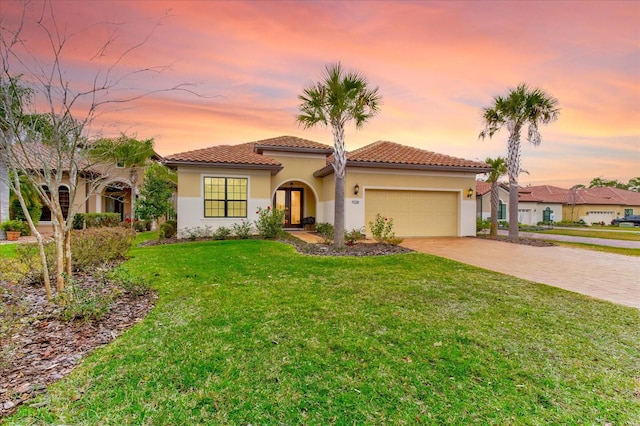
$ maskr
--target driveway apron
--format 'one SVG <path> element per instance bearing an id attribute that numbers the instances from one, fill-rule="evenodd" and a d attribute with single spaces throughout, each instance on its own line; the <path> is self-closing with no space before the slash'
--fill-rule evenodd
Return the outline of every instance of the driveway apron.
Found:
<path id="1" fill-rule="evenodd" d="M 549 285 L 597 298 L 632 307 L 640 308 L 640 257 L 635 257 L 564 247 L 537 247 L 470 237 L 468 238 L 406 238 L 401 245 L 417 251 L 438 256 L 532 281 Z"/>

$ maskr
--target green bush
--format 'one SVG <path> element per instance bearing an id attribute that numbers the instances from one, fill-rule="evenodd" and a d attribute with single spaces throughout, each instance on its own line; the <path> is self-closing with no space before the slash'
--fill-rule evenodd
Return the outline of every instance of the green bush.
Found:
<path id="1" fill-rule="evenodd" d="M 285 211 L 283 210 L 272 209 L 269 205 L 265 210 L 259 207 L 256 212 L 259 216 L 255 224 L 258 234 L 267 239 L 273 239 L 283 235 L 283 227 Z"/>
<path id="2" fill-rule="evenodd" d="M 393 232 L 393 218 L 384 217 L 378 213 L 375 218 L 373 222 L 368 222 L 374 239 L 379 242 L 387 242 L 387 240 L 394 239 L 395 235 Z"/>
<path id="3" fill-rule="evenodd" d="M 27 223 L 27 219 L 20 204 L 20 202 L 18 198 L 12 195 L 10 205 L 10 216 L 17 220 Z M 27 200 L 27 208 L 29 215 L 34 223 L 35 226 L 38 226 L 39 220 L 41 216 L 42 212 L 42 206 L 39 201 L 37 202 Z M 27 233 L 22 235 L 30 235 L 30 229 L 26 225 Z"/>
<path id="4" fill-rule="evenodd" d="M 59 305 L 63 306 L 60 316 L 67 321 L 78 320 L 83 321 L 98 320 L 108 312 L 112 304 L 115 295 L 102 292 L 101 284 L 97 284 L 97 288 L 85 288 L 77 285 L 73 279 L 69 279 L 64 292 L 59 294 L 56 299 Z"/>
<path id="5" fill-rule="evenodd" d="M 216 240 L 224 240 L 228 238 L 231 234 L 231 230 L 227 227 L 221 226 L 216 229 L 213 233 L 212 237 Z"/>
<path id="6" fill-rule="evenodd" d="M 135 238 L 135 232 L 125 228 L 118 227 L 114 228 L 97 228 L 73 231 L 71 235 L 72 263 L 75 270 L 88 270 L 105 264 L 112 261 L 124 258 Z"/>
<path id="7" fill-rule="evenodd" d="M 96 228 L 84 230 L 74 230 L 71 234 L 72 266 L 74 270 L 89 271 L 102 266 L 110 262 L 124 258 L 135 238 L 135 232 L 128 229 L 117 227 L 119 228 Z M 20 267 L 15 269 L 16 274 L 12 277 L 12 281 L 21 281 L 26 283 L 39 284 L 43 283 L 42 267 L 37 243 L 17 244 L 15 250 L 17 260 Z M 53 279 L 56 272 L 56 266 L 55 247 L 52 241 L 45 244 L 45 254 L 50 275 Z M 19 271 L 20 277 L 15 276 Z M 0 268 L 0 275 L 2 275 L 2 268 Z"/>
<path id="8" fill-rule="evenodd" d="M 361 231 L 362 230 L 356 229 L 351 230 L 353 231 L 349 231 L 345 230 L 344 236 L 346 245 L 354 245 L 357 241 L 362 240 L 365 238 L 365 237 Z"/>
<path id="9" fill-rule="evenodd" d="M 491 228 L 491 221 L 489 220 L 484 220 L 480 218 L 476 218 L 476 232 L 478 233 Z"/>
<path id="10" fill-rule="evenodd" d="M 120 225 L 120 213 L 77 213 L 73 219 L 72 225 L 73 229 L 97 228 L 106 227 L 116 227 Z"/>
<path id="11" fill-rule="evenodd" d="M 151 229 L 151 224 L 152 222 L 148 220 L 138 220 L 134 222 L 134 229 L 138 232 L 143 232 L 150 231 Z"/>
<path id="12" fill-rule="evenodd" d="M 162 224 L 161 224 L 159 228 L 159 232 L 158 237 L 160 239 L 172 238 L 175 235 L 176 231 L 174 227 L 171 223 L 166 222 Z"/>
<path id="13" fill-rule="evenodd" d="M 322 237 L 325 244 L 329 244 L 333 241 L 334 233 L 334 228 L 332 224 L 328 223 L 316 223 L 315 227 L 317 234 Z"/>
<path id="14" fill-rule="evenodd" d="M 174 230 L 177 230 L 178 228 L 177 221 L 173 220 L 168 220 L 164 222 L 167 223 L 171 225 L 172 227 L 173 225 Z"/>
<path id="15" fill-rule="evenodd" d="M 8 220 L 0 223 L 0 229 L 7 231 L 11 231 L 20 232 L 22 236 L 29 235 L 30 231 L 28 225 L 21 220 L 14 219 L 16 220 Z"/>
<path id="16" fill-rule="evenodd" d="M 252 233 L 252 226 L 250 222 L 242 220 L 240 224 L 236 223 L 232 225 L 233 234 L 240 239 L 248 239 Z"/>

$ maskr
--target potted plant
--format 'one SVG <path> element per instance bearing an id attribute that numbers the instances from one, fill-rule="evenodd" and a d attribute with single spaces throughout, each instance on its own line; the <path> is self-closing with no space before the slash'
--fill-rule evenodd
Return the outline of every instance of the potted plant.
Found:
<path id="1" fill-rule="evenodd" d="M 7 240 L 10 241 L 17 241 L 20 236 L 26 229 L 24 222 L 17 220 L 8 220 L 1 223 L 0 228 L 5 231 Z"/>

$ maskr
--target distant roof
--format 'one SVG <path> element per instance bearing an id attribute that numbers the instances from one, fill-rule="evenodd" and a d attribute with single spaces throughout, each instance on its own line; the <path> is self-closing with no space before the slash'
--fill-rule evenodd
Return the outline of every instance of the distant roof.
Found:
<path id="1" fill-rule="evenodd" d="M 587 188 L 572 190 L 549 185 L 519 187 L 519 201 L 571 204 L 584 205 L 584 204 L 601 205 L 619 205 L 640 206 L 640 193 L 612 187 Z M 478 181 L 476 184 L 476 191 L 478 195 L 483 195 L 490 191 L 490 184 Z M 507 191 L 509 187 L 504 187 Z"/>
<path id="2" fill-rule="evenodd" d="M 491 169 L 486 163 L 459 158 L 387 141 L 379 141 L 347 153 L 347 166 L 356 167 L 378 167 L 408 169 L 462 171 L 472 171 L 476 173 L 483 173 Z M 333 172 L 333 156 L 330 156 L 326 167 L 316 172 L 313 176 L 320 177 L 327 176 Z"/>
<path id="3" fill-rule="evenodd" d="M 261 140 L 254 142 L 254 148 L 257 153 L 261 153 L 265 150 L 277 151 L 300 152 L 315 152 L 327 154 L 331 154 L 334 150 L 331 146 L 298 137 L 290 136 L 282 136 L 273 138 Z"/>

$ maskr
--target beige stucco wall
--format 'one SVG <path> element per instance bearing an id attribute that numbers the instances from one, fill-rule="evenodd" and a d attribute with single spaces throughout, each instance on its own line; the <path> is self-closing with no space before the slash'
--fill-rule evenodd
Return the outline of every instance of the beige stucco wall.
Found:
<path id="1" fill-rule="evenodd" d="M 608 225 L 614 218 L 623 216 L 625 209 L 633 208 L 633 206 L 611 205 L 564 205 L 562 209 L 562 213 L 564 220 L 572 221 L 576 222 L 582 220 L 588 224 L 603 222 Z M 637 206 L 634 211 L 640 210 Z"/>
<path id="2" fill-rule="evenodd" d="M 482 197 L 477 197 L 477 217 L 481 217 L 483 219 L 490 219 L 491 213 L 491 194 L 492 193 L 488 192 L 481 196 Z M 509 193 L 503 189 L 499 189 L 499 198 L 506 206 L 506 211 L 507 217 L 503 220 L 508 220 L 508 215 Z"/>

